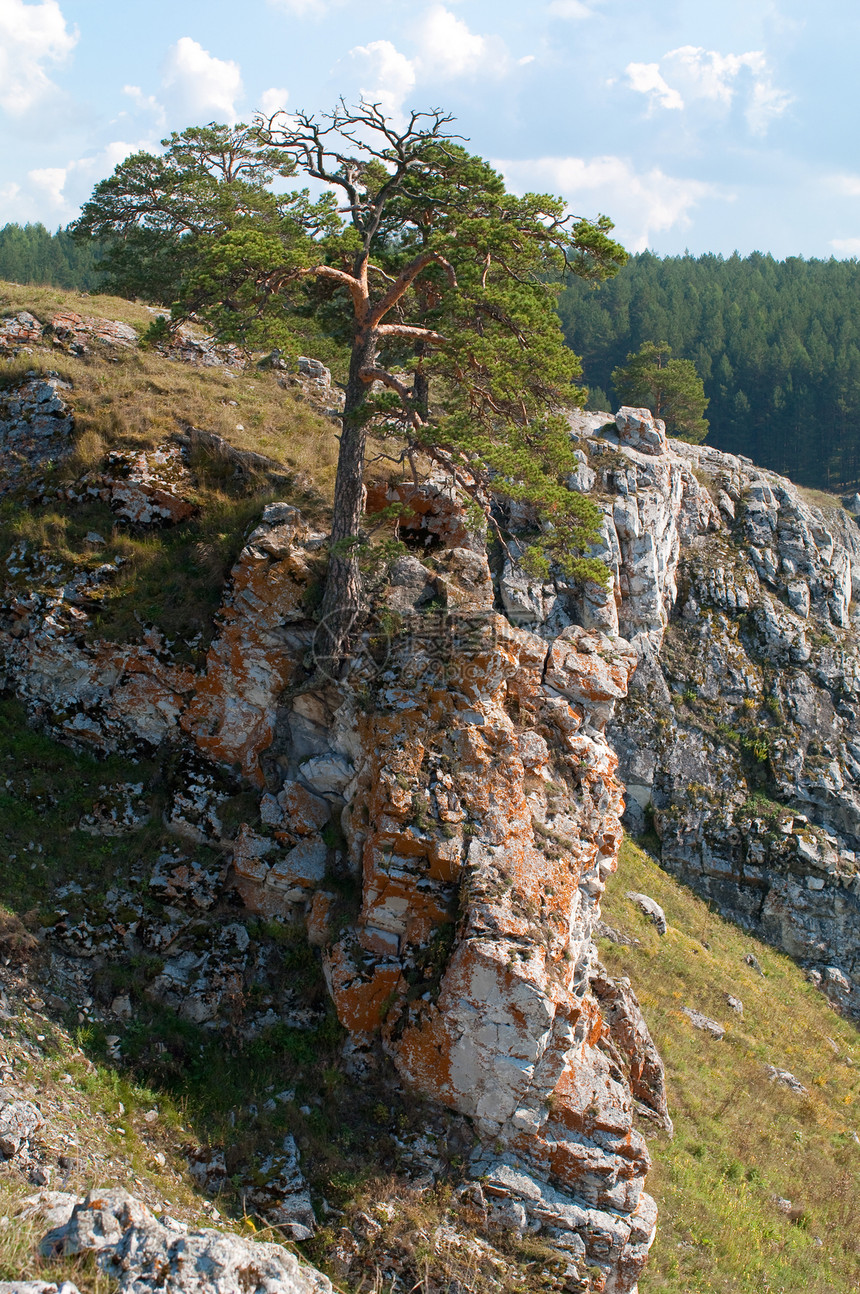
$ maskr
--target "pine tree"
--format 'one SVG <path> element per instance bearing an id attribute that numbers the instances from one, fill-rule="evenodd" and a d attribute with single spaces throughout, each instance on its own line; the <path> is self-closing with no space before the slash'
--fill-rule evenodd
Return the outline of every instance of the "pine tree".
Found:
<path id="1" fill-rule="evenodd" d="M 79 233 L 112 239 L 109 268 L 127 287 L 160 280 L 175 285 L 178 311 L 192 308 L 210 319 L 222 334 L 251 339 L 279 325 L 286 328 L 313 304 L 348 347 L 349 363 L 333 512 L 329 568 L 322 608 L 329 656 L 341 658 L 362 602 L 360 567 L 365 452 L 371 421 L 380 414 L 399 418 L 405 456 L 414 462 L 419 453 L 445 469 L 492 527 L 494 500 L 508 499 L 531 504 L 543 524 L 529 557 L 535 568 L 557 559 L 574 576 L 606 577 L 602 564 L 583 555 L 598 533 L 600 514 L 595 505 L 562 484 L 573 465 L 569 436 L 558 410 L 583 398 L 578 359 L 566 348 L 554 308 L 559 275 L 567 269 L 597 279 L 613 274 L 627 257 L 610 235 L 611 221 L 568 218 L 560 200 L 544 195 L 511 196 L 489 164 L 469 154 L 446 129 L 451 119 L 439 112 L 412 113 L 405 128 L 396 127 L 376 105 L 341 106 L 319 120 L 302 113 L 259 120 L 256 129 L 209 126 L 171 137 L 164 158 L 136 155 L 98 186 L 78 225 Z M 272 196 L 269 179 L 299 172 L 326 186 L 329 196 L 312 205 L 306 193 Z"/>
<path id="2" fill-rule="evenodd" d="M 708 402 L 701 379 L 692 361 L 673 358 L 671 349 L 666 342 L 646 342 L 638 352 L 628 354 L 626 364 L 613 370 L 612 382 L 622 404 L 650 408 L 655 417 L 665 420 L 668 435 L 694 443 L 703 442 L 708 432 L 708 423 L 703 414 Z"/>

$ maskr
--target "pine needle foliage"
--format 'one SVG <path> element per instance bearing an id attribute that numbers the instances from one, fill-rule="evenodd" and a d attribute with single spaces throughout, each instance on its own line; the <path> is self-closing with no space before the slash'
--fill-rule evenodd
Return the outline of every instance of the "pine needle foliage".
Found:
<path id="1" fill-rule="evenodd" d="M 665 341 L 657 343 L 648 341 L 637 352 L 628 354 L 626 364 L 613 369 L 612 383 L 622 403 L 650 409 L 655 416 L 665 421 L 667 431 L 671 436 L 693 443 L 701 443 L 708 434 L 709 424 L 703 415 L 708 403 L 702 380 L 691 360 L 673 358 L 671 348 Z"/>

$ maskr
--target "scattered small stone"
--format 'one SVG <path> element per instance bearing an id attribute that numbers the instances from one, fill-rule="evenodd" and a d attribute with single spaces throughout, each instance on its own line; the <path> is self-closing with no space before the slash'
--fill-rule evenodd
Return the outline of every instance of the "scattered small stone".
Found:
<path id="1" fill-rule="evenodd" d="M 766 1065 L 765 1068 L 771 1082 L 777 1082 L 781 1085 L 789 1089 L 798 1095 L 805 1096 L 809 1095 L 808 1090 L 790 1071 L 780 1069 L 772 1065 Z"/>
<path id="2" fill-rule="evenodd" d="M 744 1011 L 743 1002 L 739 999 L 727 993 L 725 996 L 728 1005 L 733 1012 L 742 1018 Z"/>
<path id="3" fill-rule="evenodd" d="M 725 1028 L 715 1020 L 697 1011 L 687 1007 L 681 1007 L 682 1012 L 688 1017 L 695 1028 L 709 1033 L 717 1040 L 722 1040 L 725 1034 Z"/>
<path id="4" fill-rule="evenodd" d="M 755 955 L 751 953 L 748 953 L 745 958 L 745 963 L 753 969 L 764 978 L 765 973 Z"/>
<path id="5" fill-rule="evenodd" d="M 270 1155 L 254 1173 L 255 1185 L 245 1192 L 245 1200 L 272 1223 L 289 1231 L 295 1241 L 307 1240 L 314 1234 L 316 1222 L 308 1187 L 300 1166 L 298 1148 L 292 1134 L 283 1138 L 281 1152 Z"/>
<path id="6" fill-rule="evenodd" d="M 628 890 L 626 897 L 635 903 L 648 918 L 653 922 L 661 936 L 667 934 L 668 924 L 663 909 L 656 901 L 644 894 Z"/>
<path id="7" fill-rule="evenodd" d="M 76 1285 L 68 1281 L 63 1281 L 59 1286 L 52 1282 L 43 1282 L 39 1280 L 26 1281 L 0 1282 L 0 1294 L 81 1294 Z"/>
<path id="8" fill-rule="evenodd" d="M 260 1294 L 332 1294 L 331 1282 L 314 1268 L 304 1265 L 281 1245 L 252 1241 L 214 1229 L 193 1229 L 166 1214 L 157 1217 L 139 1200 L 120 1187 L 93 1192 L 75 1204 L 68 1222 L 49 1231 L 42 1241 L 42 1252 L 49 1257 L 67 1257 L 94 1252 L 99 1270 L 116 1281 L 119 1294 L 158 1294 L 167 1287 L 175 1294 L 230 1294 L 239 1289 L 254 1289 Z"/>
<path id="9" fill-rule="evenodd" d="M 608 925 L 604 921 L 600 920 L 595 924 L 594 931 L 594 939 L 604 938 L 617 945 L 622 947 L 633 946 L 639 946 L 641 941 L 626 933 Z"/>

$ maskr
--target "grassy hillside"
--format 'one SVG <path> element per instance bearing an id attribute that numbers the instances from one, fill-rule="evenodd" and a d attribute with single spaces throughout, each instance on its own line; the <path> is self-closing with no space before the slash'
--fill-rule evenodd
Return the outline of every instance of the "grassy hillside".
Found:
<path id="1" fill-rule="evenodd" d="M 14 388 L 27 373 L 57 373 L 73 387 L 66 397 L 75 412 L 75 452 L 72 458 L 43 472 L 36 491 L 24 486 L 0 499 L 0 564 L 19 542 L 60 562 L 67 573 L 119 558 L 124 562 L 91 626 L 98 636 L 124 640 L 140 636 L 139 616 L 171 637 L 206 639 L 227 577 L 249 529 L 269 500 L 287 497 L 311 517 L 324 514 L 333 487 L 337 453 L 336 426 L 295 389 L 285 389 L 279 374 L 254 366 L 239 375 L 225 367 L 194 367 L 151 350 L 93 344 L 83 356 L 47 344 L 0 362 L 0 390 Z M 237 449 L 264 455 L 281 464 L 294 483 L 275 487 L 262 473 L 237 475 L 234 465 L 216 452 L 196 449 L 190 463 L 195 481 L 190 500 L 200 511 L 182 526 L 141 530 L 117 521 L 106 502 L 69 503 L 61 497 L 65 483 L 104 471 L 111 454 L 136 452 L 166 445 L 189 425 L 213 433 Z M 0 316 L 27 309 L 45 324 L 59 308 L 131 324 L 142 336 L 154 317 L 146 306 L 116 298 L 79 295 L 52 288 L 23 287 L 0 283 Z M 106 547 L 96 549 L 85 538 L 92 530 L 106 538 Z"/>
<path id="2" fill-rule="evenodd" d="M 666 1065 L 674 1140 L 661 1136 L 650 1144 L 655 1166 L 648 1185 L 661 1207 L 661 1224 L 640 1294 L 691 1294 L 695 1291 L 831 1294 L 857 1290 L 860 1280 L 860 1035 L 856 1027 L 838 1017 L 792 961 L 739 931 L 666 874 L 628 839 L 603 903 L 604 922 L 631 941 L 625 947 L 602 939 L 601 957 L 613 972 L 629 976 Z M 624 893 L 629 890 L 647 893 L 663 906 L 670 927 L 663 938 Z M 727 1028 L 723 1041 L 694 1028 L 682 1007 L 702 1012 Z M 767 1065 L 793 1073 L 809 1093 L 801 1097 L 768 1077 Z M 742 1018 L 730 1008 L 727 994 L 743 1002 Z M 745 962 L 750 953 L 757 959 L 763 974 Z"/>

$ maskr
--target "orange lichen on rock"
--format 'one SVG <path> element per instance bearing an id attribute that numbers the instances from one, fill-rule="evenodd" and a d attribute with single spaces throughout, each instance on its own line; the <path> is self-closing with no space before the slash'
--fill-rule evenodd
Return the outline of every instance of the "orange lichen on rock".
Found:
<path id="1" fill-rule="evenodd" d="M 298 629 L 306 617 L 302 601 L 313 578 L 312 555 L 319 546 L 321 537 L 310 534 L 296 511 L 284 503 L 267 507 L 261 524 L 250 537 L 233 572 L 231 598 L 220 614 L 221 628 L 207 655 L 205 672 L 197 681 L 194 698 L 181 719 L 182 727 L 208 757 L 219 764 L 238 765 L 247 779 L 261 787 L 265 783 L 259 760 L 275 736 L 277 701 L 294 676 L 300 642 L 310 639 L 311 631 Z"/>
<path id="2" fill-rule="evenodd" d="M 595 963 L 591 935 L 606 877 L 616 865 L 622 796 L 602 727 L 633 670 L 633 655 L 624 641 L 573 627 L 551 646 L 492 612 L 478 554 L 452 548 L 448 563 L 459 593 L 448 604 L 471 619 L 467 638 L 461 621 L 439 619 L 437 631 L 461 634 L 457 645 L 414 635 L 394 646 L 375 705 L 357 720 L 364 760 L 355 792 L 365 811 L 348 815 L 349 834 L 360 833 L 364 899 L 355 927 L 327 952 L 328 981 L 340 1018 L 353 1034 L 377 1032 L 403 1075 L 416 1089 L 471 1117 L 480 1132 L 531 1177 L 522 1199 L 553 1191 L 569 1227 L 581 1234 L 589 1260 L 606 1269 L 619 1293 L 633 1288 L 653 1234 L 653 1204 L 643 1205 L 648 1153 L 633 1125 L 629 1081 L 619 1065 L 590 982 Z"/>

